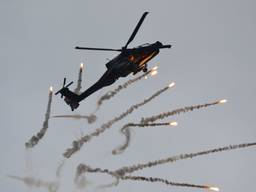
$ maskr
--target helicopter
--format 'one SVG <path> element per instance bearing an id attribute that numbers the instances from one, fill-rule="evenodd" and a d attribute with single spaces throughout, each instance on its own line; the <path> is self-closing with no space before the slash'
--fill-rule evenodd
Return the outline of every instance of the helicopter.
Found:
<path id="1" fill-rule="evenodd" d="M 144 44 L 137 47 L 132 48 L 128 48 L 128 45 L 132 42 L 144 20 L 148 13 L 149 12 L 144 12 L 130 37 L 125 45 L 120 49 L 102 48 L 80 47 L 75 47 L 75 49 L 84 50 L 109 51 L 115 51 L 121 53 L 108 62 L 107 61 L 106 66 L 107 70 L 98 81 L 86 90 L 79 95 L 69 90 L 69 86 L 74 82 L 70 82 L 67 86 L 66 83 L 66 78 L 64 78 L 63 87 L 58 91 L 54 94 L 56 95 L 60 93 L 61 97 L 65 96 L 64 101 L 70 106 L 72 111 L 78 107 L 80 102 L 95 92 L 102 88 L 110 85 L 114 83 L 117 79 L 121 77 L 125 77 L 132 73 L 134 75 L 140 71 L 147 72 L 147 62 L 159 54 L 159 50 L 166 48 L 171 48 L 171 45 L 164 45 L 158 41 L 154 43 L 150 44 Z"/>

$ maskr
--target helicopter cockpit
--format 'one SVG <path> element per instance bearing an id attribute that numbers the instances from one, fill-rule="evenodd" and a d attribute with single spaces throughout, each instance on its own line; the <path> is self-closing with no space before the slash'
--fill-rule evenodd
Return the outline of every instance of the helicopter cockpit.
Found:
<path id="1" fill-rule="evenodd" d="M 151 45 L 149 43 L 145 43 L 141 45 L 140 45 L 134 48 L 139 48 L 149 46 L 147 45 Z"/>

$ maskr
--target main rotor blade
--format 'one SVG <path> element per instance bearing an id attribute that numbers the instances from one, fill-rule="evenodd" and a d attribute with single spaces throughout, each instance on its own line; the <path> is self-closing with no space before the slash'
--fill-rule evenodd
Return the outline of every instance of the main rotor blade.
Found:
<path id="1" fill-rule="evenodd" d="M 105 51 L 119 51 L 120 53 L 121 49 L 116 49 L 102 48 L 96 48 L 82 47 L 75 47 L 75 49 L 91 50 Z"/>
<path id="2" fill-rule="evenodd" d="M 129 39 L 126 44 L 124 48 L 126 49 L 129 43 L 133 40 L 136 35 L 138 31 L 146 16 L 149 12 L 144 12 L 141 18 L 138 23 Z"/>
<path id="3" fill-rule="evenodd" d="M 65 86 L 66 82 L 66 78 L 65 76 L 63 83 L 63 88 Z"/>

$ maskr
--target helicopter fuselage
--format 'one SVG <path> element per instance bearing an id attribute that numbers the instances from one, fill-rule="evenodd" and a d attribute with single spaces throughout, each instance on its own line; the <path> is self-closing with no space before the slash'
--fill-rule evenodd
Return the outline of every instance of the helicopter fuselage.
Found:
<path id="1" fill-rule="evenodd" d="M 132 49 L 127 49 L 123 52 L 122 52 L 113 59 L 106 64 L 107 70 L 97 82 L 80 95 L 78 97 L 77 101 L 79 102 L 103 87 L 108 86 L 114 83 L 118 78 L 127 76 L 131 73 L 135 74 L 142 70 L 146 69 L 147 65 L 148 60 L 149 61 L 159 53 L 159 49 L 164 46 L 161 44 L 163 43 L 157 42 L 146 46 L 134 48 Z"/>
<path id="2" fill-rule="evenodd" d="M 147 62 L 149 61 L 159 53 L 159 48 L 163 45 L 159 42 L 155 42 L 157 43 L 150 44 L 146 46 L 136 47 L 138 48 L 127 49 L 123 52 L 121 53 L 113 59 L 106 64 L 107 69 L 111 71 L 115 74 L 116 78 L 123 77 L 125 77 L 131 73 L 135 74 L 141 71 L 142 70 L 147 68 Z"/>

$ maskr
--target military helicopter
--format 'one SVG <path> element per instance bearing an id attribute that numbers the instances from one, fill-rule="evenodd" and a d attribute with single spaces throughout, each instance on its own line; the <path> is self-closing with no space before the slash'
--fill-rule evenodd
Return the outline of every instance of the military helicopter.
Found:
<path id="1" fill-rule="evenodd" d="M 127 48 L 128 46 L 133 40 L 144 20 L 148 13 L 149 12 L 144 12 L 133 32 L 125 45 L 120 49 L 101 48 L 79 47 L 75 47 L 75 49 L 84 50 L 110 51 L 120 52 L 121 53 L 107 63 L 106 64 L 107 70 L 99 80 L 94 84 L 86 90 L 79 95 L 69 90 L 68 88 L 73 82 L 66 85 L 66 78 L 64 78 L 63 87 L 57 92 L 54 94 L 56 95 L 60 93 L 61 97 L 65 96 L 64 100 L 70 106 L 72 111 L 79 107 L 79 102 L 86 98 L 90 95 L 102 88 L 110 85 L 114 83 L 118 78 L 127 76 L 131 73 L 135 74 L 141 71 L 147 72 L 147 62 L 149 61 L 158 54 L 160 49 L 171 48 L 171 45 L 164 45 L 158 41 L 154 43 L 150 44 L 144 44 L 140 46 L 133 48 Z"/>

